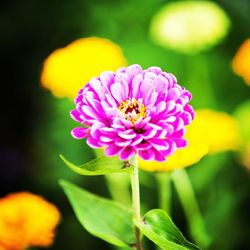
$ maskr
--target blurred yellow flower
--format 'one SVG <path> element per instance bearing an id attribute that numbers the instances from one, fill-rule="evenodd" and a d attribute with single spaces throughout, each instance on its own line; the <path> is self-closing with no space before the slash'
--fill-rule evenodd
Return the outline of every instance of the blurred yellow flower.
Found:
<path id="1" fill-rule="evenodd" d="M 233 60 L 232 64 L 234 72 L 243 78 L 248 85 L 250 85 L 250 38 L 249 38 L 241 45 L 236 54 Z"/>
<path id="2" fill-rule="evenodd" d="M 72 99 L 75 98 L 79 89 L 93 77 L 100 75 L 100 73 L 106 70 L 115 70 L 122 66 L 128 65 L 120 47 L 109 40 L 95 37 L 91 37 L 79 39 L 65 47 L 55 51 L 45 60 L 42 71 L 41 78 L 41 82 L 44 87 L 48 89 L 57 97 L 68 97 Z"/>
<path id="3" fill-rule="evenodd" d="M 240 144 L 240 136 L 239 132 L 238 123 L 236 119 L 232 116 L 224 112 L 215 111 L 207 109 L 203 109 L 196 112 L 196 118 L 192 124 L 189 128 L 189 139 L 195 142 L 203 142 L 209 145 L 209 153 L 215 153 L 230 150 L 237 150 Z"/>
<path id="4" fill-rule="evenodd" d="M 60 219 L 60 214 L 57 208 L 52 204 L 46 201 L 42 198 L 36 195 L 26 192 L 20 192 L 12 194 L 0 199 L 0 250 L 24 250 L 31 246 L 48 247 L 53 243 L 54 237 L 54 230 Z"/>
<path id="5" fill-rule="evenodd" d="M 139 159 L 139 167 L 144 170 L 149 171 L 169 171 L 186 167 L 190 166 L 200 161 L 202 157 L 203 157 L 208 153 L 209 149 L 208 145 L 204 144 L 199 144 L 193 143 L 189 140 L 189 145 L 185 148 L 177 150 L 172 156 L 168 157 L 167 161 L 165 162 L 149 161 L 145 161 L 141 159 Z"/>
<path id="6" fill-rule="evenodd" d="M 200 161 L 202 157 L 210 153 L 214 153 L 229 150 L 233 150 L 237 149 L 240 143 L 240 138 L 237 121 L 231 116 L 223 112 L 220 112 L 207 109 L 197 110 L 194 121 L 187 127 L 187 131 L 184 137 L 188 140 L 188 146 L 175 152 L 172 156 L 168 157 L 167 161 L 162 163 L 153 161 L 147 161 L 139 160 L 139 165 L 141 169 L 149 171 L 168 171 L 186 167 L 190 166 Z"/>
<path id="7" fill-rule="evenodd" d="M 177 2 L 173 2 L 166 5 L 156 13 L 151 22 L 150 33 L 153 41 L 157 44 L 167 48 L 170 48 L 179 52 L 190 54 L 196 53 L 209 48 L 215 45 L 227 35 L 230 25 L 230 21 L 223 9 L 214 2 L 204 1 L 179 1 Z"/>

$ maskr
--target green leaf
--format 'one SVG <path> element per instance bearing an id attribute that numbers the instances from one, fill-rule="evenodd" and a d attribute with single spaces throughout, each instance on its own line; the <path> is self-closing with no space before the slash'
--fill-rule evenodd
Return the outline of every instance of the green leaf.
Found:
<path id="1" fill-rule="evenodd" d="M 69 168 L 75 172 L 81 175 L 93 176 L 96 175 L 103 175 L 113 173 L 123 172 L 132 173 L 133 169 L 133 165 L 126 165 L 127 161 L 126 163 L 122 161 L 117 157 L 110 157 L 102 156 L 88 162 L 82 165 L 78 166 L 70 162 L 61 155 L 60 156 L 60 157 Z"/>
<path id="2" fill-rule="evenodd" d="M 134 240 L 133 231 L 132 212 L 127 208 L 114 201 L 99 197 L 84 190 L 75 185 L 68 182 L 64 180 L 60 180 L 59 182 L 68 198 L 79 221 L 86 230 L 93 235 L 102 239 L 114 245 L 121 247 L 129 247 L 133 244 Z"/>
<path id="3" fill-rule="evenodd" d="M 134 222 L 138 228 L 142 231 L 143 234 L 161 248 L 167 250 L 199 250 L 200 248 L 191 243 L 187 241 L 168 215 L 164 210 L 158 209 L 148 211 L 141 222 L 135 221 Z"/>

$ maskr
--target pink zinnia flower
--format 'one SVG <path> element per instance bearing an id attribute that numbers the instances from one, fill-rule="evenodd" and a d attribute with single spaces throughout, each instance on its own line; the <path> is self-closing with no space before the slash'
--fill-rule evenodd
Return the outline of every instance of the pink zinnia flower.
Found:
<path id="1" fill-rule="evenodd" d="M 185 147 L 187 143 L 183 136 L 185 132 L 185 126 L 189 124 L 194 118 L 194 112 L 192 107 L 187 103 L 191 100 L 191 95 L 189 91 L 177 84 L 177 80 L 172 74 L 164 72 L 158 67 L 151 67 L 143 71 L 139 65 L 132 65 L 126 68 L 120 68 L 115 73 L 107 71 L 102 73 L 100 77 L 92 78 L 79 92 L 75 100 L 76 108 L 71 111 L 71 117 L 83 125 L 73 129 L 72 132 L 73 137 L 77 139 L 87 138 L 87 143 L 90 147 L 95 148 L 105 147 L 105 155 L 110 156 L 119 155 L 121 160 L 128 160 L 137 152 L 142 159 L 149 160 L 165 161 L 167 156 L 172 155 L 176 149 Z"/>

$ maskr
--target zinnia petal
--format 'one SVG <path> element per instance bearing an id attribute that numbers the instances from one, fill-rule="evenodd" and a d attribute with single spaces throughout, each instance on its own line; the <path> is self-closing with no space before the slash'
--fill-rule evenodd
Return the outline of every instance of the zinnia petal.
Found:
<path id="1" fill-rule="evenodd" d="M 120 155 L 120 159 L 124 161 L 127 161 L 128 160 L 134 155 L 136 151 L 134 147 L 126 147 L 121 153 Z"/>
<path id="2" fill-rule="evenodd" d="M 113 156 L 118 154 L 122 160 L 129 160 L 136 152 L 144 159 L 148 160 L 165 161 L 167 157 L 173 154 L 176 149 L 185 147 L 187 143 L 183 137 L 185 132 L 185 126 L 191 123 L 194 117 L 194 112 L 192 108 L 188 103 L 192 95 L 184 88 L 177 84 L 177 80 L 172 74 L 163 72 L 159 67 L 154 67 L 144 70 L 138 65 L 132 65 L 126 68 L 121 68 L 114 72 L 103 72 L 100 77 L 93 78 L 88 84 L 79 91 L 79 102 L 77 102 L 75 110 L 71 111 L 72 119 L 79 121 L 89 129 L 81 128 L 75 128 L 72 133 L 74 137 L 79 138 L 87 137 L 87 143 L 90 147 L 95 148 L 106 147 L 105 152 L 106 156 Z"/>
<path id="3" fill-rule="evenodd" d="M 74 128 L 71 132 L 72 136 L 77 139 L 82 139 L 86 137 L 87 137 L 87 132 L 86 130 L 88 129 L 81 127 L 76 127 L 78 128 Z"/>

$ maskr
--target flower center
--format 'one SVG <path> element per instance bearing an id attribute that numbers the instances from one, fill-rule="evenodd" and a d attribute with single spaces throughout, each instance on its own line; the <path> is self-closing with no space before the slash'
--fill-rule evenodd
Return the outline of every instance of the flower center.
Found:
<path id="1" fill-rule="evenodd" d="M 140 117 L 145 118 L 146 116 L 146 110 L 145 105 L 140 102 L 139 102 L 134 98 L 130 99 L 130 98 L 125 101 L 120 103 L 120 104 L 119 108 L 118 108 L 125 117 L 127 120 L 131 121 L 132 125 L 133 127 L 134 125 L 134 124 Z"/>

